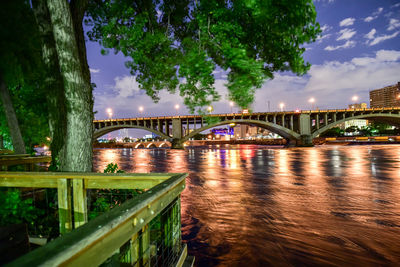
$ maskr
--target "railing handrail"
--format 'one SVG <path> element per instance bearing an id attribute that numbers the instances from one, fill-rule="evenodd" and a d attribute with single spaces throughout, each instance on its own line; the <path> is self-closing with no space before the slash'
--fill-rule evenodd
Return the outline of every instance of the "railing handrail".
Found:
<path id="1" fill-rule="evenodd" d="M 37 249 L 19 258 L 10 264 L 10 266 L 35 266 L 39 265 L 54 266 L 64 265 L 71 266 L 88 266 L 99 265 L 112 255 L 121 246 L 137 233 L 175 199 L 178 197 L 185 187 L 185 180 L 187 173 L 176 174 L 163 182 L 153 187 L 145 193 L 141 194 L 106 213 L 81 226 L 73 231 L 58 238 L 43 247 Z M 123 176 L 128 174 L 118 174 L 117 176 Z"/>

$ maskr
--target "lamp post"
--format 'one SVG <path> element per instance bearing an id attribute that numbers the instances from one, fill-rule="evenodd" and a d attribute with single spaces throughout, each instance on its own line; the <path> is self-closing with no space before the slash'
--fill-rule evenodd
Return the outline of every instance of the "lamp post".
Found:
<path id="1" fill-rule="evenodd" d="M 230 101 L 231 114 L 232 112 L 233 114 L 233 110 L 234 102 Z"/>
<path id="2" fill-rule="evenodd" d="M 315 99 L 316 98 L 312 97 L 309 99 L 309 103 L 311 103 L 311 109 L 314 110 L 314 107 Z"/>
<path id="3" fill-rule="evenodd" d="M 109 119 L 111 119 L 113 114 L 112 109 L 111 108 L 107 108 L 106 111 L 108 115 Z"/>
<path id="4" fill-rule="evenodd" d="M 358 101 L 358 96 L 354 95 L 352 98 L 352 100 L 354 103 Z"/>
<path id="5" fill-rule="evenodd" d="M 139 108 L 138 108 L 140 113 L 141 115 L 144 110 L 143 106 L 139 106 Z"/>
<path id="6" fill-rule="evenodd" d="M 212 106 L 208 106 L 208 108 L 207 109 L 210 114 L 211 114 L 211 111 L 212 113 L 213 107 Z"/>
<path id="7" fill-rule="evenodd" d="M 177 104 L 176 103 L 175 108 L 178 116 L 178 111 L 180 107 L 179 104 Z"/>
<path id="8" fill-rule="evenodd" d="M 279 104 L 280 108 L 281 113 L 282 112 L 284 107 L 284 103 L 282 102 Z"/>

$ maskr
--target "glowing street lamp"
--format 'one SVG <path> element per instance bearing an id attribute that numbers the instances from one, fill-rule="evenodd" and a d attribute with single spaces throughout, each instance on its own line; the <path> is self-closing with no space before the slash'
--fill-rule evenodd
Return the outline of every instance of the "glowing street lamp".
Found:
<path id="1" fill-rule="evenodd" d="M 233 110 L 234 102 L 230 101 L 229 105 L 230 103 L 231 113 L 233 113 Z"/>
<path id="2" fill-rule="evenodd" d="M 208 110 L 209 113 L 211 113 L 213 109 L 213 107 L 212 106 L 208 106 L 207 110 Z"/>
<path id="3" fill-rule="evenodd" d="M 106 111 L 109 117 L 109 119 L 111 119 L 113 114 L 112 109 L 111 108 L 107 108 Z"/>
<path id="4" fill-rule="evenodd" d="M 179 104 L 177 104 L 176 103 L 175 108 L 178 115 L 178 111 L 180 107 Z"/>
<path id="5" fill-rule="evenodd" d="M 283 111 L 284 103 L 282 102 L 279 104 L 281 112 Z"/>
<path id="6" fill-rule="evenodd" d="M 314 107 L 315 99 L 316 98 L 312 97 L 309 99 L 309 103 L 311 103 L 312 110 L 314 110 Z"/>
<path id="7" fill-rule="evenodd" d="M 354 95 L 352 98 L 353 103 L 354 102 L 358 101 L 358 96 Z"/>
<path id="8" fill-rule="evenodd" d="M 143 106 L 139 106 L 139 108 L 138 108 L 140 113 L 142 113 L 144 110 Z"/>

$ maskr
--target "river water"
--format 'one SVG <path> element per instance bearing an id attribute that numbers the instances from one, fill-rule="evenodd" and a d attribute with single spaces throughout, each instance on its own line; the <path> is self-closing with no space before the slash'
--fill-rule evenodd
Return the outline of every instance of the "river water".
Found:
<path id="1" fill-rule="evenodd" d="M 346 146 L 321 146 L 309 148 L 275 148 L 252 145 L 193 147 L 185 150 L 155 149 L 96 149 L 94 155 L 94 163 L 96 171 L 101 171 L 112 161 L 128 172 L 189 172 L 185 189 L 182 195 L 182 234 L 184 242 L 188 244 L 189 254 L 195 255 L 197 266 L 302 266 L 316 265 L 352 266 L 400 265 L 400 145 Z"/>

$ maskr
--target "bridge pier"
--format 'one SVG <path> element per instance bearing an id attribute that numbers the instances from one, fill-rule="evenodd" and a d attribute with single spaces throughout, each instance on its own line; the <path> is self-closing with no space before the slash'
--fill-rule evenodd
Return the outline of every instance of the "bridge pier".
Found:
<path id="1" fill-rule="evenodd" d="M 299 146 L 313 146 L 312 140 L 311 129 L 311 118 L 310 114 L 300 114 L 299 120 L 300 140 L 298 140 L 296 145 Z"/>
<path id="2" fill-rule="evenodd" d="M 177 138 L 173 138 L 171 141 L 171 149 L 184 149 L 184 146 L 182 140 Z"/>

